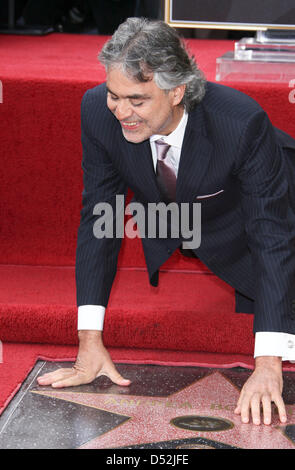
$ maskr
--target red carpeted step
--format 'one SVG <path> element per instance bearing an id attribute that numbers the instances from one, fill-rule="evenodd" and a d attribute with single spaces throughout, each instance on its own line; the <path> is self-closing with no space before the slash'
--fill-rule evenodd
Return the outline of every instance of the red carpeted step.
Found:
<path id="1" fill-rule="evenodd" d="M 113 288 L 105 320 L 104 339 L 106 345 L 110 347 L 119 347 L 250 354 L 253 353 L 252 315 L 234 313 L 234 297 L 233 290 L 214 275 L 194 272 L 161 272 L 159 285 L 156 289 L 149 285 L 146 270 L 123 269 L 118 272 Z M 2 341 L 62 344 L 66 345 L 77 344 L 74 269 L 70 267 L 2 266 L 0 268 L 0 328 Z"/>

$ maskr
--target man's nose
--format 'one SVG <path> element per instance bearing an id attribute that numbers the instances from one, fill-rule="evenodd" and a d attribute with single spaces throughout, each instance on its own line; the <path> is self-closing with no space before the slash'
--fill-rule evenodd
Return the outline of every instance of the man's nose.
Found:
<path id="1" fill-rule="evenodd" d="M 127 102 L 123 100 L 118 103 L 117 104 L 115 112 L 115 115 L 118 120 L 122 121 L 129 118 L 132 114 L 132 110 L 130 104 Z"/>

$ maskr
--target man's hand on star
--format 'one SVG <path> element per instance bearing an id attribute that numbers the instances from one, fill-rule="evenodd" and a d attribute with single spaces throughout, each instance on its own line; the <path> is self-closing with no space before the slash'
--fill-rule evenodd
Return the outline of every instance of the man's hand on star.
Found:
<path id="1" fill-rule="evenodd" d="M 91 383 L 97 376 L 104 375 L 109 377 L 112 382 L 121 386 L 128 386 L 131 382 L 121 376 L 115 367 L 108 352 L 103 344 L 101 331 L 96 331 L 87 330 L 83 331 L 79 331 L 79 349 L 77 359 L 73 368 L 60 368 L 53 372 L 45 374 L 37 379 L 39 385 L 50 385 L 54 388 L 59 388 L 75 386 Z"/>
<path id="2" fill-rule="evenodd" d="M 272 416 L 271 404 L 274 402 L 278 410 L 279 418 L 282 423 L 286 423 L 287 419 L 286 411 L 282 396 L 283 385 L 282 368 L 282 362 L 280 357 L 258 357 L 255 361 L 255 370 L 243 386 L 235 411 L 236 414 L 240 414 L 242 423 L 248 423 L 251 421 L 250 416 L 251 414 L 253 423 L 257 425 L 261 424 L 261 405 L 262 407 L 263 424 L 267 425 L 271 424 Z"/>

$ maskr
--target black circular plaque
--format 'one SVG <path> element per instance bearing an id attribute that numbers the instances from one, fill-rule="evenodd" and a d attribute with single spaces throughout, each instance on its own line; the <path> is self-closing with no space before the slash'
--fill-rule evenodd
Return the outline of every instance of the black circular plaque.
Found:
<path id="1" fill-rule="evenodd" d="M 199 432 L 199 431 L 210 432 L 216 432 L 230 429 L 235 425 L 231 421 L 220 418 L 212 417 L 208 416 L 192 415 L 185 416 L 181 416 L 174 418 L 170 421 L 171 424 L 179 428 L 187 430 Z"/>

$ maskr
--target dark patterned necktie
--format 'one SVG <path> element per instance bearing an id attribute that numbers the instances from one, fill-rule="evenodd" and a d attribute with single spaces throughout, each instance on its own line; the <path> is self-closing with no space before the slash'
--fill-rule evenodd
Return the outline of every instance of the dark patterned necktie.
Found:
<path id="1" fill-rule="evenodd" d="M 157 152 L 157 158 L 156 177 L 158 185 L 163 196 L 165 202 L 175 201 L 176 197 L 176 175 L 172 165 L 166 160 L 166 156 L 169 149 L 170 145 L 160 140 L 155 141 Z"/>

